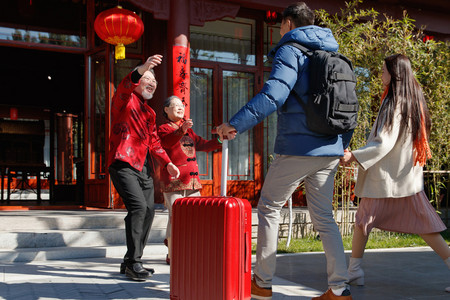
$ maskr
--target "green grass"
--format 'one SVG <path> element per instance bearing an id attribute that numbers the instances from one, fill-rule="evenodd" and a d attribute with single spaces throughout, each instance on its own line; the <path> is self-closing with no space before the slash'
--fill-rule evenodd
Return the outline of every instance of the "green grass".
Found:
<path id="1" fill-rule="evenodd" d="M 370 234 L 366 249 L 395 248 L 428 246 L 418 235 L 408 234 L 392 233 L 384 231 L 377 231 Z M 292 239 L 289 248 L 286 248 L 286 239 L 280 239 L 278 246 L 278 253 L 289 253 L 312 252 L 323 251 L 322 243 L 319 238 L 311 237 L 299 239 Z M 343 242 L 345 250 L 351 250 L 352 236 L 343 236 Z M 450 242 L 450 229 L 442 233 L 442 235 L 448 244 Z M 256 244 L 253 243 L 252 252 L 255 254 Z"/>

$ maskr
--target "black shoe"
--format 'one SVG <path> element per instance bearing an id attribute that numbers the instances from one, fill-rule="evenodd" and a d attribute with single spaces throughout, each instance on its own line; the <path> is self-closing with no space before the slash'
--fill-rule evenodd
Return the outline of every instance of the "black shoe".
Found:
<path id="1" fill-rule="evenodd" d="M 120 274 L 125 274 L 126 265 L 123 261 L 120 266 Z M 155 271 L 153 268 L 143 268 L 146 270 L 152 275 L 156 272 Z"/>
<path id="2" fill-rule="evenodd" d="M 130 266 L 127 265 L 125 269 L 125 275 L 130 278 L 137 281 L 144 281 L 151 276 L 150 272 L 143 268 L 142 263 L 135 263 Z"/>

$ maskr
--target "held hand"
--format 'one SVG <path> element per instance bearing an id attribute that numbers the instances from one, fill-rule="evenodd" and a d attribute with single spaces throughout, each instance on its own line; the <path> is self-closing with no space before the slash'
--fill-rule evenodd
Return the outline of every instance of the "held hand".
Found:
<path id="1" fill-rule="evenodd" d="M 350 164 L 351 163 L 356 160 L 356 159 L 352 153 L 346 149 L 344 152 L 344 156 L 340 158 L 340 163 L 345 166 Z"/>
<path id="2" fill-rule="evenodd" d="M 170 176 L 174 178 L 178 178 L 180 176 L 180 172 L 178 168 L 171 162 L 167 165 L 167 169 L 168 171 Z"/>
<path id="3" fill-rule="evenodd" d="M 186 133 L 188 129 L 193 127 L 193 123 L 192 119 L 188 119 L 181 125 L 183 126 L 181 126 L 184 133 Z"/>
<path id="4" fill-rule="evenodd" d="M 217 134 L 218 134 L 221 141 L 223 141 L 224 137 L 229 140 L 231 140 L 235 138 L 237 134 L 237 130 L 232 126 L 228 123 L 224 123 L 216 127 Z"/>

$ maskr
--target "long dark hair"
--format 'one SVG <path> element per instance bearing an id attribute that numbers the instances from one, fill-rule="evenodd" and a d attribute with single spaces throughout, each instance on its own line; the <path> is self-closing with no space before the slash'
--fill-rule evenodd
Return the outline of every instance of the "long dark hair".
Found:
<path id="1" fill-rule="evenodd" d="M 395 54 L 385 58 L 385 62 L 387 70 L 391 76 L 391 80 L 388 87 L 388 92 L 381 106 L 376 126 L 377 130 L 382 129 L 386 129 L 389 133 L 392 129 L 394 119 L 395 108 L 400 105 L 401 120 L 400 129 L 400 137 L 404 134 L 408 128 L 411 133 L 414 142 L 419 138 L 420 129 L 422 125 L 421 117 L 424 118 L 423 123 L 428 137 L 430 133 L 431 125 L 431 121 L 429 112 L 423 92 L 412 71 L 410 60 L 405 55 L 399 54 Z M 383 128 L 378 128 L 382 124 Z"/>

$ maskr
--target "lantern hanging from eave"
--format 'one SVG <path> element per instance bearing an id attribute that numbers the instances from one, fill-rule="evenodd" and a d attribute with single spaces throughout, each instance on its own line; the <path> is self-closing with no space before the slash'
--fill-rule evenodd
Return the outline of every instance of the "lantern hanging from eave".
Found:
<path id="1" fill-rule="evenodd" d="M 140 17 L 135 13 L 118 6 L 117 7 L 106 10 L 100 13 L 95 19 L 94 26 L 95 31 L 100 38 L 104 41 L 115 46 L 115 56 L 116 60 L 125 59 L 125 46 L 136 41 L 143 34 L 144 26 Z"/>
<path id="2" fill-rule="evenodd" d="M 278 17 L 278 13 L 275 11 L 267 10 L 266 13 L 265 18 L 265 22 L 269 25 L 275 25 L 277 22 Z"/>

